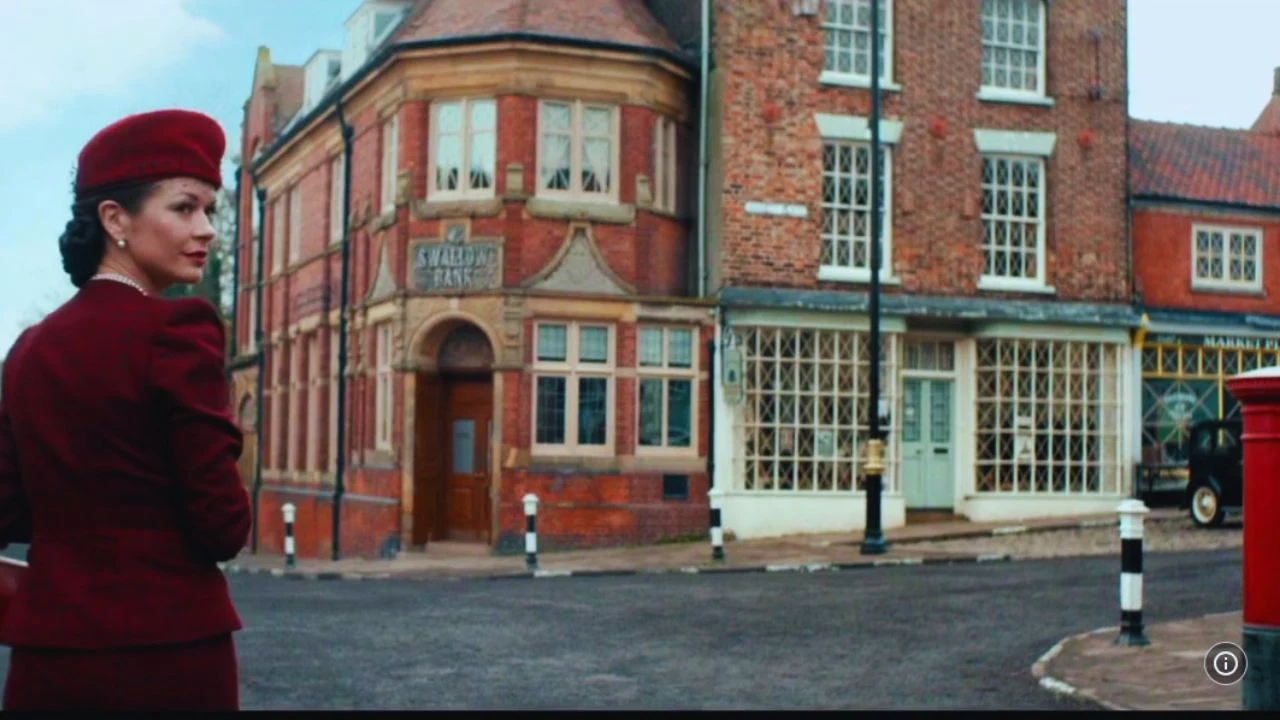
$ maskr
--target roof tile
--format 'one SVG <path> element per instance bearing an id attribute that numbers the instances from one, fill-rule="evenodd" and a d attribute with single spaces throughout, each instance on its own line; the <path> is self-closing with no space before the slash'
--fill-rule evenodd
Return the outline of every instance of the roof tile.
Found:
<path id="1" fill-rule="evenodd" d="M 1275 209 L 1280 209 L 1280 137 L 1244 130 L 1133 120 L 1131 124 L 1129 143 L 1131 193 L 1135 196 L 1144 196 Z"/>
<path id="2" fill-rule="evenodd" d="M 398 42 L 486 36 L 505 33 L 527 33 L 551 37 L 613 43 L 647 49 L 658 49 L 678 52 L 679 48 L 640 0 L 460 0 L 420 0 L 391 41 Z"/>

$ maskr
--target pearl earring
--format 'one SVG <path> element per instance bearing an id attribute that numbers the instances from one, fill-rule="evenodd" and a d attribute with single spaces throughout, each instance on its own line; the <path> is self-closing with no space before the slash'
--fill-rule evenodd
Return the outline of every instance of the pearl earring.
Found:
<path id="1" fill-rule="evenodd" d="M 117 239 L 116 243 L 118 247 L 123 248 L 125 247 L 126 243 L 125 239 Z"/>

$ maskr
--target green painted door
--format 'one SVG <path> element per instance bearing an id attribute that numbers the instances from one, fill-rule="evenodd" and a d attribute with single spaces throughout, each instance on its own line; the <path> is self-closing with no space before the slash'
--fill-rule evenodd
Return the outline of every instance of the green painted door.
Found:
<path id="1" fill-rule="evenodd" d="M 951 509 L 954 505 L 954 453 L 952 439 L 952 415 L 953 381 L 944 379 L 905 378 L 903 382 L 902 457 L 902 485 L 906 507 L 910 509 Z"/>

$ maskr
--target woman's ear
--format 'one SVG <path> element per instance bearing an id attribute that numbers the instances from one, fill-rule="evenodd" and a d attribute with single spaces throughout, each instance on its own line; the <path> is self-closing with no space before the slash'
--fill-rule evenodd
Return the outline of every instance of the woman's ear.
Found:
<path id="1" fill-rule="evenodd" d="M 105 200 L 98 205 L 98 217 L 111 242 L 116 242 L 127 239 L 131 218 L 121 205 L 113 200 Z"/>

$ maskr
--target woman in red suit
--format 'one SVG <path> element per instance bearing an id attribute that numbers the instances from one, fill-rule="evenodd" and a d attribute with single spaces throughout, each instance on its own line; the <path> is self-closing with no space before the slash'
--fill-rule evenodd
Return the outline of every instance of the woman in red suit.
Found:
<path id="1" fill-rule="evenodd" d="M 213 119 L 185 111 L 163 111 L 127 117 L 96 134 L 79 155 L 71 219 L 60 241 L 63 265 L 78 293 L 19 337 L 4 364 L 0 408 L 0 543 L 29 542 L 29 571 L 0 622 L 0 642 L 13 648 L 4 693 L 4 709 L 187 710 L 239 709 L 238 667 L 231 634 L 242 626 L 218 563 L 235 557 L 244 545 L 250 529 L 249 501 L 236 468 L 243 438 L 232 419 L 224 363 L 224 329 L 214 306 L 202 299 L 161 299 L 167 286 L 200 282 L 215 234 L 211 221 L 226 141 Z"/>

